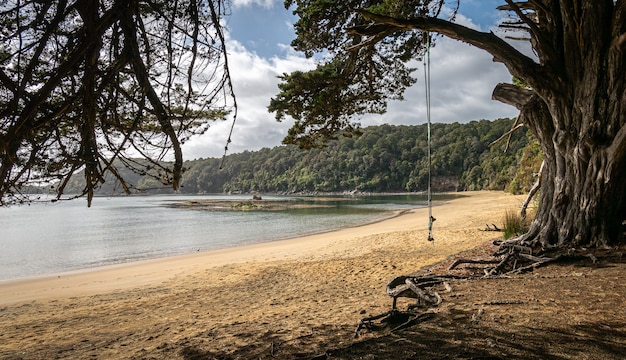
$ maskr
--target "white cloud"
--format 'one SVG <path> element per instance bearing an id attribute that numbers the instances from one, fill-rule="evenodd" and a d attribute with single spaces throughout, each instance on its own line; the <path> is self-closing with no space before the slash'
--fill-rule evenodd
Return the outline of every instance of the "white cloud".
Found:
<path id="1" fill-rule="evenodd" d="M 272 8 L 275 4 L 279 4 L 280 2 L 276 0 L 233 0 L 233 6 L 236 7 L 244 7 L 253 5 L 257 5 L 266 8 Z"/>
<path id="2" fill-rule="evenodd" d="M 307 70 L 313 68 L 313 62 L 292 51 L 288 52 L 282 57 L 274 57 L 270 59 L 266 59 L 246 50 L 242 45 L 235 41 L 229 41 L 229 61 L 234 90 L 237 98 L 238 106 L 238 116 L 229 147 L 229 153 L 234 153 L 246 150 L 257 150 L 263 147 L 271 147 L 279 145 L 287 130 L 291 126 L 288 122 L 278 123 L 273 115 L 266 110 L 271 98 L 278 93 L 279 75 L 297 70 Z M 201 157 L 218 157 L 223 154 L 232 121 L 214 123 L 204 135 L 193 138 L 184 145 L 185 159 L 191 159 Z"/>
<path id="3" fill-rule="evenodd" d="M 515 116 L 518 112 L 513 107 L 491 100 L 491 94 L 497 82 L 511 82 L 511 76 L 502 64 L 493 62 L 491 56 L 485 52 L 463 43 L 440 37 L 431 52 L 431 121 L 436 122 L 467 122 L 473 120 Z M 292 123 L 288 121 L 279 124 L 267 110 L 271 98 L 278 93 L 279 75 L 297 70 L 313 69 L 314 63 L 286 45 L 280 45 L 280 53 L 268 59 L 248 50 L 240 42 L 229 40 L 229 58 L 234 89 L 237 97 L 239 112 L 228 153 L 278 146 Z M 405 93 L 405 101 L 391 102 L 387 114 L 380 116 L 369 115 L 355 121 L 361 122 L 363 126 L 385 123 L 396 124 L 421 124 L 426 122 L 423 69 L 420 63 L 416 75 L 419 82 Z M 204 135 L 194 138 L 184 145 L 185 159 L 222 156 L 230 128 L 231 121 L 215 123 Z M 471 21 L 461 16 L 457 20 L 465 25 L 473 26 Z M 257 3 L 272 3 L 258 0 Z"/>
<path id="4" fill-rule="evenodd" d="M 472 22 L 472 20 L 461 14 L 457 14 L 454 20 L 454 23 L 467 27 L 471 29 L 481 31 L 481 29 L 479 25 Z"/>
<path id="5" fill-rule="evenodd" d="M 431 96 L 431 121 L 447 123 L 456 122 L 466 122 L 474 120 L 516 116 L 518 110 L 514 108 L 491 99 L 491 95 L 494 88 L 499 82 L 511 82 L 511 76 L 502 64 L 493 62 L 491 56 L 484 51 L 470 46 L 461 42 L 445 38 L 439 38 L 435 47 L 431 49 L 430 74 L 431 82 L 430 90 Z M 375 117 L 370 116 L 361 122 L 364 125 L 384 123 L 403 124 L 421 124 L 426 122 L 425 88 L 423 64 L 419 63 L 415 74 L 418 79 L 418 83 L 406 91 L 405 100 L 390 103 L 387 114 Z"/>
<path id="6" fill-rule="evenodd" d="M 431 50 L 430 68 L 431 72 L 431 121 L 440 123 L 463 122 L 484 119 L 492 120 L 503 117 L 515 117 L 518 112 L 515 108 L 491 99 L 492 91 L 499 82 L 511 82 L 512 77 L 504 65 L 493 61 L 492 56 L 483 50 L 446 37 L 437 36 L 436 45 Z M 417 84 L 405 91 L 405 100 L 390 103 L 386 115 L 364 116 L 361 122 L 363 126 L 386 123 L 397 124 L 422 124 L 426 122 L 425 76 L 423 63 L 412 65 L 418 68 L 414 74 L 418 79 Z M 462 14 L 457 14 L 455 23 L 480 31 L 485 30 Z M 512 42 L 512 45 L 525 54 L 530 54 L 528 43 Z M 501 29 L 492 26 L 489 30 L 504 38 Z"/>

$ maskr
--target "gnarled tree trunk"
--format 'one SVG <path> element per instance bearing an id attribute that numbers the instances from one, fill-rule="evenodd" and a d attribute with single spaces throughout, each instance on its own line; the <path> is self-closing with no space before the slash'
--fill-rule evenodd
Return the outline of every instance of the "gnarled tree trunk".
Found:
<path id="1" fill-rule="evenodd" d="M 545 101 L 532 91 L 508 84 L 500 84 L 494 91 L 494 98 L 517 107 L 524 122 L 540 141 L 544 155 L 544 165 L 542 169 L 539 208 L 528 233 L 514 241 L 528 245 L 539 245 L 543 248 L 605 247 L 622 242 L 622 222 L 626 217 L 626 171 L 623 127 L 608 126 L 600 127 L 593 117 L 585 118 L 584 106 L 582 98 L 577 109 L 555 99 L 550 110 Z M 608 107 L 618 112 L 606 116 L 615 119 L 617 124 L 623 124 L 623 105 Z M 566 118 L 570 126 L 564 126 L 565 122 L 556 122 L 560 118 Z M 604 110 L 596 113 L 606 113 L 610 111 Z"/>

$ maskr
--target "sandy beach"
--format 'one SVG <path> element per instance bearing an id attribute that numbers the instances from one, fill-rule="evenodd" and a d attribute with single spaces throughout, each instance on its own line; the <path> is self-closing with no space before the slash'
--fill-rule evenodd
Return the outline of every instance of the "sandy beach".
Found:
<path id="1" fill-rule="evenodd" d="M 29 279 L 0 282 L 0 359 L 92 358 L 105 359 L 154 359 L 307 358 L 331 348 L 354 345 L 353 330 L 362 317 L 388 311 L 391 301 L 385 292 L 385 284 L 394 276 L 412 273 L 464 251 L 483 246 L 501 233 L 482 231 L 487 223 L 501 226 L 505 210 L 517 209 L 524 198 L 500 192 L 466 192 L 462 197 L 434 207 L 434 244 L 427 241 L 428 210 L 420 209 L 374 224 L 289 240 L 106 267 L 92 270 Z"/>
<path id="2" fill-rule="evenodd" d="M 399 266 L 395 262 L 396 254 L 382 255 L 396 249 L 404 249 L 408 251 L 417 251 L 421 254 L 412 259 L 417 265 L 411 268 L 400 268 L 400 271 L 414 271 L 424 265 L 438 261 L 455 253 L 474 247 L 492 234 L 477 231 L 484 228 L 486 223 L 501 222 L 505 210 L 518 208 L 523 199 L 500 192 L 467 192 L 462 198 L 435 205 L 434 214 L 438 219 L 434 224 L 435 244 L 426 241 L 428 220 L 427 209 L 418 209 L 384 221 L 357 227 L 292 239 L 219 250 L 136 262 L 26 279 L 0 281 L 0 305 L 36 300 L 47 300 L 68 297 L 97 295 L 106 292 L 121 291 L 143 286 L 156 286 L 223 267 L 243 264 L 250 270 L 275 262 L 284 261 L 308 262 L 380 254 L 381 262 L 388 261 L 387 266 Z"/>

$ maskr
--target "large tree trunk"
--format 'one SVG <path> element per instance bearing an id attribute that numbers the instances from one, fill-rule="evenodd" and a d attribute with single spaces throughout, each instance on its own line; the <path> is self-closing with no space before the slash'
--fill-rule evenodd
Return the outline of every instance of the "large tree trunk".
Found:
<path id="1" fill-rule="evenodd" d="M 536 41 L 533 46 L 539 55 L 539 68 L 532 71 L 508 66 L 514 75 L 533 86 L 534 90 L 506 87 L 509 95 L 518 94 L 516 101 L 514 96 L 499 96 L 507 93 L 501 85 L 494 93 L 494 97 L 517 106 L 525 123 L 540 141 L 545 159 L 542 178 L 539 208 L 529 232 L 520 238 L 521 242 L 562 250 L 578 247 L 606 247 L 622 242 L 622 223 L 626 216 L 626 102 L 624 45 L 626 8 L 625 3 L 608 1 L 586 2 L 560 1 L 551 5 L 552 18 L 539 8 L 535 9 L 536 21 L 524 17 L 513 2 L 507 1 L 508 6 L 517 11 Z M 534 72 L 546 69 L 554 76 L 544 82 Z"/>
<path id="2" fill-rule="evenodd" d="M 571 141 L 555 137 L 553 153 L 545 152 L 545 164 L 540 193 L 540 205 L 529 232 L 524 236 L 524 240 L 539 240 L 542 247 L 557 247 L 561 248 L 597 246 L 608 246 L 621 242 L 622 222 L 624 218 L 624 192 L 626 181 L 623 167 L 611 166 L 613 155 L 608 149 L 596 146 L 590 147 L 592 154 L 589 158 Z"/>
<path id="3" fill-rule="evenodd" d="M 518 107 L 524 124 L 528 126 L 541 143 L 545 162 L 541 176 L 540 200 L 537 214 L 531 225 L 529 232 L 514 241 L 533 247 L 567 249 L 581 247 L 605 247 L 622 242 L 622 222 L 626 217 L 625 195 L 626 185 L 626 170 L 623 144 L 624 129 L 619 129 L 612 134 L 607 134 L 611 129 L 571 126 L 567 129 L 555 129 L 562 124 L 554 120 L 556 112 L 562 118 L 567 118 L 569 124 L 590 124 L 589 119 L 582 118 L 584 111 L 576 111 L 571 107 L 562 104 L 555 98 L 551 107 L 533 91 L 507 84 L 500 84 L 494 91 L 493 98 Z M 615 113 L 610 115 L 619 118 L 623 114 Z M 613 107 L 619 110 L 620 106 Z"/>
<path id="4" fill-rule="evenodd" d="M 442 34 L 467 41 L 491 53 L 496 61 L 501 61 L 516 78 L 531 86 L 532 90 L 510 85 L 499 85 L 494 93 L 494 98 L 518 107 L 523 123 L 538 137 L 545 157 L 542 178 L 539 208 L 529 232 L 515 241 L 526 245 L 563 250 L 580 247 L 607 247 L 622 242 L 622 223 L 626 216 L 626 84 L 624 74 L 626 67 L 626 1 L 586 1 L 516 2 L 509 0 L 501 9 L 513 12 L 521 21 L 507 24 L 529 34 L 538 61 L 533 61 L 485 34 L 445 26 Z"/>

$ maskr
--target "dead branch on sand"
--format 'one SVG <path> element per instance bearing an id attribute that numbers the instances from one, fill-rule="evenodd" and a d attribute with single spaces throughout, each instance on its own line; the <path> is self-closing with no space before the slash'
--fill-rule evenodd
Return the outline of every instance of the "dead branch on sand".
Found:
<path id="1" fill-rule="evenodd" d="M 580 260 L 587 257 L 594 263 L 598 262 L 597 257 L 587 249 L 573 249 L 565 253 L 556 251 L 552 253 L 547 250 L 519 241 L 506 241 L 496 240 L 493 245 L 499 245 L 499 249 L 489 258 L 479 258 L 475 259 L 463 258 L 456 259 L 449 267 L 447 271 L 453 271 L 463 264 L 488 265 L 479 270 L 483 273 L 475 272 L 470 275 L 458 276 L 454 274 L 413 276 L 397 276 L 388 283 L 386 290 L 388 295 L 392 297 L 392 309 L 384 313 L 364 318 L 359 322 L 354 337 L 358 337 L 363 329 L 372 330 L 379 328 L 391 327 L 391 332 L 401 330 L 432 318 L 435 314 L 428 310 L 442 304 L 443 299 L 436 288 L 440 286 L 450 293 L 451 288 L 449 283 L 453 280 L 470 280 L 474 278 L 491 278 L 523 273 L 553 263 L 568 260 Z M 418 303 L 410 305 L 404 311 L 397 309 L 397 301 L 399 297 L 416 298 Z M 418 312 L 417 308 L 426 309 L 426 311 Z M 376 325 L 374 321 L 380 321 L 380 325 Z"/>

